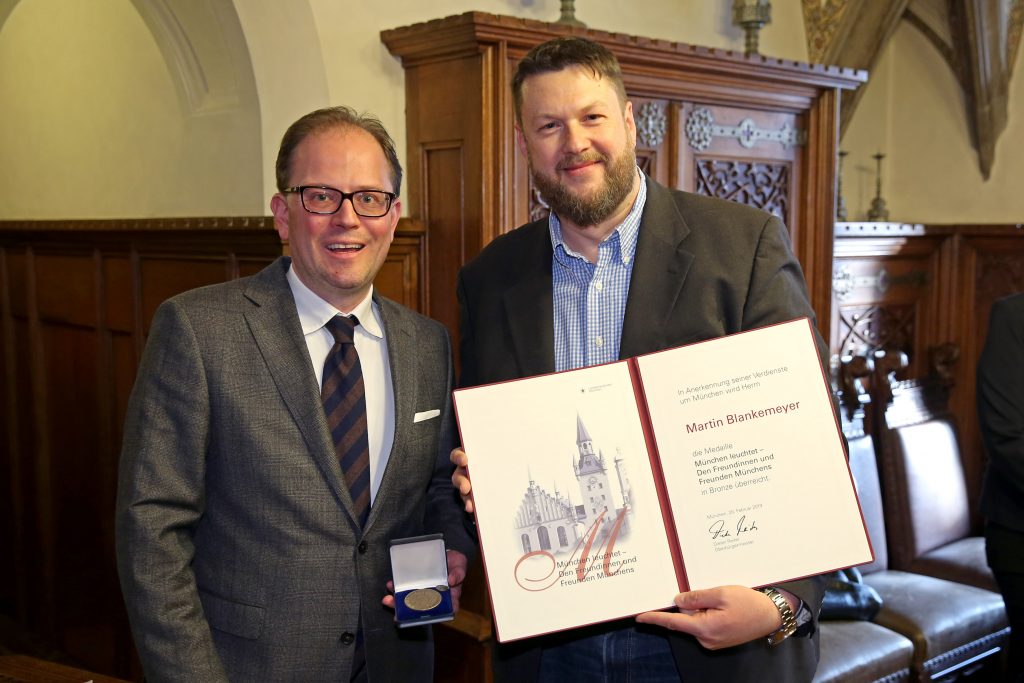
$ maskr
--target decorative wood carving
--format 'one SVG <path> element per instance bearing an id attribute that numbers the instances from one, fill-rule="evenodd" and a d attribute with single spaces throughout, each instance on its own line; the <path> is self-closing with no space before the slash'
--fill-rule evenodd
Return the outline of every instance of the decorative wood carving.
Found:
<path id="1" fill-rule="evenodd" d="M 652 152 L 643 152 L 638 150 L 636 156 L 638 168 L 646 174 L 653 177 L 655 176 L 655 161 L 656 155 Z"/>
<path id="2" fill-rule="evenodd" d="M 786 148 L 802 144 L 806 139 L 805 132 L 793 128 L 786 124 L 779 130 L 770 130 L 759 128 L 756 122 L 749 118 L 744 118 L 736 125 L 716 123 L 711 111 L 704 107 L 697 107 L 691 113 L 686 126 L 688 142 L 693 149 L 699 152 L 707 149 L 715 137 L 733 138 L 743 147 L 748 149 L 752 148 L 761 141 L 776 142 Z"/>
<path id="3" fill-rule="evenodd" d="M 844 307 L 840 310 L 839 339 L 833 345 L 839 357 L 855 355 L 871 356 L 876 350 L 893 349 L 911 355 L 914 350 L 916 307 L 909 305 L 890 305 L 886 306 L 870 305 L 866 306 Z"/>
<path id="4" fill-rule="evenodd" d="M 637 130 L 637 145 L 641 147 L 654 148 L 659 146 L 664 141 L 667 130 L 668 120 L 664 104 L 659 102 L 646 102 L 637 107 L 635 119 Z"/>
<path id="5" fill-rule="evenodd" d="M 840 29 L 846 26 L 845 16 L 853 3 L 849 0 L 802 0 L 802 6 L 809 58 L 812 62 L 825 63 L 831 45 L 839 41 L 836 36 Z"/>
<path id="6" fill-rule="evenodd" d="M 836 299 L 843 300 L 850 296 L 856 289 L 867 288 L 876 290 L 878 294 L 883 295 L 893 286 L 908 285 L 919 287 L 924 286 L 928 280 L 928 274 L 923 271 L 915 271 L 897 276 L 891 276 L 883 266 L 876 274 L 865 276 L 855 276 L 848 267 L 841 267 L 836 270 L 833 279 L 833 292 Z"/>
<path id="7" fill-rule="evenodd" d="M 1019 253 L 980 253 L 975 286 L 979 292 L 984 294 L 986 299 L 994 300 L 1017 292 L 1024 291 L 1024 264 Z"/>
<path id="8" fill-rule="evenodd" d="M 788 164 L 778 164 L 751 162 L 743 162 L 718 159 L 699 159 L 697 165 L 695 193 L 735 201 L 767 211 L 780 217 L 788 223 L 789 190 L 790 186 L 790 169 Z"/>
<path id="9" fill-rule="evenodd" d="M 531 179 L 529 198 L 530 196 L 529 215 L 531 221 L 539 220 L 548 216 L 550 212 L 550 208 L 538 190 L 533 185 Z"/>

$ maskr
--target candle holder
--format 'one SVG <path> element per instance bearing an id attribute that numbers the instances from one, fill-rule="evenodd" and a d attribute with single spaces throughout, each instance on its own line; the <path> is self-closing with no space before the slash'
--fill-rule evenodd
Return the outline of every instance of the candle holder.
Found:
<path id="1" fill-rule="evenodd" d="M 745 35 L 745 47 L 744 52 L 747 56 L 759 54 L 759 30 L 771 21 L 771 4 L 769 0 L 733 0 L 732 11 L 732 24 L 743 28 Z"/>
<path id="2" fill-rule="evenodd" d="M 838 221 L 847 221 L 847 209 L 842 189 L 842 174 L 844 158 L 848 155 L 848 151 L 839 150 L 837 156 L 838 156 L 837 169 L 837 200 L 836 217 Z"/>
<path id="3" fill-rule="evenodd" d="M 881 173 L 881 162 L 885 155 L 879 152 L 872 156 L 876 161 L 876 195 L 871 204 L 868 214 L 868 220 L 884 222 L 889 220 L 889 212 L 886 206 L 886 202 L 881 196 L 881 188 L 882 184 Z"/>
<path id="4" fill-rule="evenodd" d="M 556 23 L 582 28 L 586 28 L 586 24 L 575 18 L 574 0 L 561 0 L 561 13 L 559 18 Z"/>

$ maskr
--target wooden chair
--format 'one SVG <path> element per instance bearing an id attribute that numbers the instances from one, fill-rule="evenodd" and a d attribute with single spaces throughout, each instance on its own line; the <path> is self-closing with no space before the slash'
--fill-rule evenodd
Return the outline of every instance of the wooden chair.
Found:
<path id="1" fill-rule="evenodd" d="M 914 645 L 907 637 L 870 621 L 840 620 L 821 620 L 820 625 L 820 657 L 813 683 L 898 683 L 911 680 Z M 870 436 L 866 435 L 863 426 L 864 414 L 862 402 L 869 398 L 860 381 L 870 373 L 871 367 L 864 357 L 847 358 L 837 379 L 842 388 L 838 390 L 841 401 L 842 427 L 849 444 L 851 470 L 857 483 L 859 470 L 865 462 L 874 463 L 873 454 L 867 457 L 860 455 L 864 449 L 874 451 Z M 864 511 L 865 520 L 871 539 L 885 533 L 880 508 L 874 516 Z M 874 548 L 877 557 L 878 549 Z"/>
<path id="2" fill-rule="evenodd" d="M 932 373 L 927 379 L 895 381 L 895 373 L 906 364 L 904 354 L 879 353 L 881 372 L 876 373 L 874 395 L 882 403 L 878 407 L 877 432 L 891 567 L 963 583 L 998 592 L 998 588 L 985 556 L 984 537 L 972 533 L 970 505 L 960 453 L 955 416 L 949 410 L 948 399 L 952 381 L 952 365 L 959 355 L 953 344 L 944 344 L 931 350 Z"/>

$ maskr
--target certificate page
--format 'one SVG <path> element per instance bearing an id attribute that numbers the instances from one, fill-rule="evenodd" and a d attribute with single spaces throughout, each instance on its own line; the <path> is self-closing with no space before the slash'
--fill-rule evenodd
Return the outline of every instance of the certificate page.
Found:
<path id="1" fill-rule="evenodd" d="M 627 362 L 618 363 L 456 391 L 454 397 L 462 441 L 468 456 L 480 540 L 498 637 L 503 642 L 668 607 L 679 588 Z"/>
<path id="2" fill-rule="evenodd" d="M 757 587 L 871 561 L 872 554 L 840 437 L 831 398 L 807 318 L 641 357 L 637 360 L 690 589 L 733 584 Z"/>

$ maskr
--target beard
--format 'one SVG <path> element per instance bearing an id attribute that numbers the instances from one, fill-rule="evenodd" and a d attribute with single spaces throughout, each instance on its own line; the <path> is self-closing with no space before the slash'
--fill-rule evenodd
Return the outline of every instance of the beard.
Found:
<path id="1" fill-rule="evenodd" d="M 602 185 L 589 195 L 576 194 L 555 177 L 546 176 L 534 168 L 531 160 L 529 168 L 534 185 L 550 208 L 560 219 L 566 219 L 580 227 L 598 225 L 613 214 L 627 198 L 634 184 L 636 171 L 636 159 L 634 150 L 627 148 L 614 160 L 596 152 L 568 157 L 558 163 L 556 170 L 592 161 L 605 162 L 606 172 Z"/>

